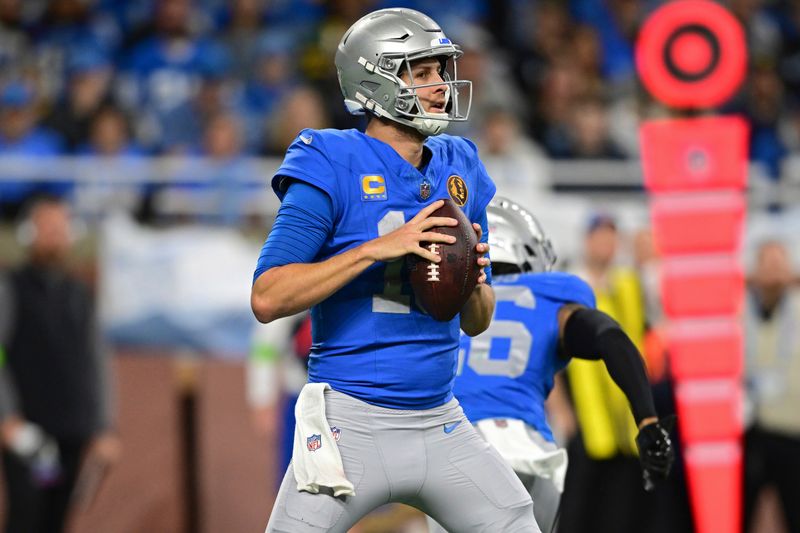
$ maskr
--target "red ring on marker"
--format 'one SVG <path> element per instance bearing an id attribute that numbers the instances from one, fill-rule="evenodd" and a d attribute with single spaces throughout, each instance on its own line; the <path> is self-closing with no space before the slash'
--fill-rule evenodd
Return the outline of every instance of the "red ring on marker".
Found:
<path id="1" fill-rule="evenodd" d="M 672 107 L 699 108 L 713 107 L 723 103 L 732 96 L 742 82 L 746 73 L 747 54 L 744 33 L 739 23 L 730 12 L 718 4 L 707 0 L 678 0 L 661 6 L 645 23 L 640 33 L 636 47 L 636 63 L 640 78 L 645 86 L 655 98 Z"/>

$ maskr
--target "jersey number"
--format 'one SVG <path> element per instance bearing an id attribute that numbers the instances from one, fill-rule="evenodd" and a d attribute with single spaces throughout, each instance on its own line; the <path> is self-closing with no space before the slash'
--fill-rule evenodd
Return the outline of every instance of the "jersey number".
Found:
<path id="1" fill-rule="evenodd" d="M 480 375 L 504 376 L 514 378 L 523 374 L 528 364 L 533 340 L 533 336 L 528 326 L 519 321 L 493 319 L 488 329 L 479 335 L 471 339 L 468 349 L 459 351 L 459 375 L 465 358 L 470 368 Z M 495 287 L 496 302 L 509 301 L 520 307 L 530 309 L 536 308 L 534 296 L 529 287 L 504 285 Z M 492 351 L 492 344 L 496 346 Z"/>
<path id="2" fill-rule="evenodd" d="M 401 293 L 402 284 L 401 275 L 403 258 L 387 263 L 384 272 L 384 285 L 382 293 L 373 295 L 372 304 L 372 311 L 379 313 L 410 314 L 410 296 Z M 378 235 L 383 236 L 399 228 L 405 224 L 405 219 L 402 211 L 389 211 L 378 223 Z"/>

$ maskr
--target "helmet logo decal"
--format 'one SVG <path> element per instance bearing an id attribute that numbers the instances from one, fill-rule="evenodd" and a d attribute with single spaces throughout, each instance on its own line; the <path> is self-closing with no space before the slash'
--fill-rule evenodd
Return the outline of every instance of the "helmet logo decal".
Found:
<path id="1" fill-rule="evenodd" d="M 464 181 L 459 175 L 452 175 L 448 178 L 447 189 L 452 199 L 459 207 L 463 207 L 466 203 L 468 198 L 468 191 Z"/>

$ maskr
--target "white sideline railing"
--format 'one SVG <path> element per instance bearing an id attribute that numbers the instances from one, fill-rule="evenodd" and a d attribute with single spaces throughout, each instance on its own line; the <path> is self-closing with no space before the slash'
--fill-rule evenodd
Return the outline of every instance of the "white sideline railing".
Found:
<path id="1" fill-rule="evenodd" d="M 181 213 L 196 214 L 213 210 L 219 202 L 212 193 L 223 185 L 233 184 L 251 189 L 242 200 L 242 209 L 248 214 L 275 215 L 279 203 L 268 187 L 270 178 L 280 165 L 281 158 L 241 158 L 225 161 L 196 157 L 116 157 L 74 156 L 40 157 L 0 156 L 0 184 L 11 181 L 74 183 L 81 208 L 100 213 L 113 195 L 139 185 L 163 186 L 155 206 L 157 210 L 169 214 Z M 639 161 L 577 160 L 569 161 L 555 160 L 549 162 L 551 187 L 557 193 L 574 193 L 593 199 L 608 201 L 643 201 L 642 170 Z M 771 205 L 793 206 L 800 205 L 800 156 L 788 157 L 784 167 L 785 179 L 774 183 L 759 164 L 750 164 L 748 199 L 750 209 L 759 210 Z M 208 185 L 205 196 L 196 190 L 189 193 L 181 188 L 182 184 Z"/>

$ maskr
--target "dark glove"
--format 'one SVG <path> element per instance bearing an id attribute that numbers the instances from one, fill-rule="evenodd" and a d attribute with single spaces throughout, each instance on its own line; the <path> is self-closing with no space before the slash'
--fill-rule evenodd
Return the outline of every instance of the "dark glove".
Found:
<path id="1" fill-rule="evenodd" d="M 52 485 L 59 481 L 61 474 L 61 468 L 59 448 L 57 442 L 37 425 L 26 422 L 19 428 L 8 446 L 9 450 L 28 466 L 33 483 L 37 486 L 44 487 Z"/>
<path id="2" fill-rule="evenodd" d="M 666 479 L 673 465 L 675 453 L 669 434 L 673 428 L 676 418 L 674 414 L 656 422 L 644 426 L 637 435 L 636 440 L 643 472 L 644 487 L 647 492 L 654 490 L 655 483 Z"/>

